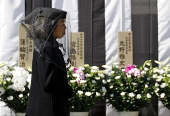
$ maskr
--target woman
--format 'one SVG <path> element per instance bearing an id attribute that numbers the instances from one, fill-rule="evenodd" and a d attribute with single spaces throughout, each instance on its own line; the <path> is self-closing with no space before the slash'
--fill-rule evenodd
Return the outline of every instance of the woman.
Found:
<path id="1" fill-rule="evenodd" d="M 32 78 L 30 91 L 28 104 L 26 112 L 26 116 L 69 116 L 69 109 L 67 99 L 72 96 L 71 95 L 72 91 L 69 85 L 68 86 L 67 76 L 67 72 L 65 64 L 62 53 L 59 48 L 59 44 L 56 40 L 56 38 L 61 38 L 64 36 L 66 27 L 65 24 L 66 12 L 58 9 L 50 8 L 37 8 L 30 14 L 25 18 L 25 25 L 23 22 L 22 24 L 25 28 L 27 30 L 28 36 L 32 38 L 34 42 L 34 49 L 32 67 Z M 30 26 L 27 28 L 26 24 Z"/>

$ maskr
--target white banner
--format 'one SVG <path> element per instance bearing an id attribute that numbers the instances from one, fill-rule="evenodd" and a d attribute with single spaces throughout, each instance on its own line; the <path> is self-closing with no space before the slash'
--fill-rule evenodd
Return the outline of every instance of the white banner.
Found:
<path id="1" fill-rule="evenodd" d="M 118 45 L 118 31 L 131 31 L 131 0 L 105 0 L 105 42 L 106 60 L 106 64 L 109 65 L 111 64 L 111 58 L 113 57 L 114 62 L 117 62 L 118 60 L 118 51 L 117 53 Z"/>
<path id="2" fill-rule="evenodd" d="M 170 41 L 170 14 L 169 16 L 170 10 L 170 0 L 159 0 L 157 1 L 158 13 L 158 53 L 159 51 L 158 56 L 158 60 L 162 62 L 163 61 L 165 61 L 169 56 L 170 58 L 170 43 L 169 45 Z M 164 106 L 160 101 L 159 104 L 159 112 L 158 110 L 159 116 L 168 116 L 170 115 L 169 111 L 170 110 L 165 107 Z"/>
<path id="3" fill-rule="evenodd" d="M 25 0 L 14 0 L 16 1 L 10 0 L 1 0 L 1 9 L 0 11 L 2 15 L 1 16 L 0 37 L 0 61 L 7 61 L 12 57 L 13 59 L 11 60 L 16 61 L 18 60 L 18 27 L 19 21 L 25 17 Z"/>

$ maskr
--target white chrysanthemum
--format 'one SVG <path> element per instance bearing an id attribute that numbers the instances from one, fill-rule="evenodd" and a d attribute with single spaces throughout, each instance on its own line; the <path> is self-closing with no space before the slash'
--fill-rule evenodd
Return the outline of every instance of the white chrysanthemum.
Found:
<path id="1" fill-rule="evenodd" d="M 96 81 L 94 80 L 92 80 L 92 83 L 96 83 Z"/>
<path id="2" fill-rule="evenodd" d="M 137 85 L 137 83 L 132 83 L 133 85 Z"/>
<path id="3" fill-rule="evenodd" d="M 71 83 L 75 83 L 77 81 L 75 80 L 70 80 Z"/>
<path id="4" fill-rule="evenodd" d="M 115 94 L 110 94 L 110 97 L 113 97 L 114 95 Z"/>
<path id="5" fill-rule="evenodd" d="M 78 77 L 79 75 L 75 73 L 73 73 L 72 76 L 74 77 Z"/>
<path id="6" fill-rule="evenodd" d="M 143 75 L 147 73 L 145 71 L 141 71 L 141 75 Z"/>
<path id="7" fill-rule="evenodd" d="M 149 69 L 145 67 L 144 70 L 146 71 L 150 70 Z"/>
<path id="8" fill-rule="evenodd" d="M 9 96 L 8 98 L 7 96 L 7 100 L 13 100 L 13 96 Z"/>
<path id="9" fill-rule="evenodd" d="M 114 87 L 112 86 L 108 87 L 111 89 Z"/>
<path id="10" fill-rule="evenodd" d="M 31 83 L 31 80 L 32 74 L 29 74 L 29 75 L 26 81 L 29 83 Z"/>
<path id="11" fill-rule="evenodd" d="M 116 76 L 115 79 L 120 79 L 120 76 Z"/>
<path id="12" fill-rule="evenodd" d="M 166 72 L 162 69 L 160 69 L 159 72 L 161 74 L 165 73 Z"/>
<path id="13" fill-rule="evenodd" d="M 1 87 L 0 88 L 0 96 L 5 93 L 5 89 Z"/>
<path id="14" fill-rule="evenodd" d="M 153 74 L 152 78 L 153 76 L 153 78 L 157 78 L 157 74 Z"/>
<path id="15" fill-rule="evenodd" d="M 80 83 L 84 84 L 85 83 L 88 81 L 84 80 L 80 80 Z"/>
<path id="16" fill-rule="evenodd" d="M 20 94 L 19 97 L 22 98 L 23 96 L 23 94 Z"/>
<path id="17" fill-rule="evenodd" d="M 148 92 L 147 94 L 147 98 L 151 98 L 151 96 Z"/>
<path id="18" fill-rule="evenodd" d="M 83 67 L 79 67 L 79 71 L 80 70 L 82 71 L 86 69 Z"/>
<path id="19" fill-rule="evenodd" d="M 125 85 L 124 84 L 120 84 L 121 87 Z"/>
<path id="20" fill-rule="evenodd" d="M 116 71 L 111 71 L 111 74 L 114 74 L 115 72 Z"/>
<path id="21" fill-rule="evenodd" d="M 100 80 L 100 77 L 95 77 L 96 80 Z"/>
<path id="22" fill-rule="evenodd" d="M 162 83 L 160 86 L 161 88 L 165 88 L 167 86 L 166 83 Z"/>
<path id="23" fill-rule="evenodd" d="M 164 98 L 165 97 L 165 93 L 162 93 L 160 96 L 160 98 Z"/>
<path id="24" fill-rule="evenodd" d="M 100 68 L 96 66 L 92 66 L 91 69 L 96 70 L 98 70 Z"/>
<path id="25" fill-rule="evenodd" d="M 84 64 L 84 67 L 89 67 L 89 64 Z"/>
<path id="26" fill-rule="evenodd" d="M 74 67 L 70 67 L 69 70 L 69 71 L 73 71 L 74 69 Z"/>
<path id="27" fill-rule="evenodd" d="M 141 99 L 141 95 L 139 94 L 137 94 L 137 99 Z"/>
<path id="28" fill-rule="evenodd" d="M 155 88 L 157 89 L 153 92 L 157 93 L 160 89 L 159 88 Z"/>
<path id="29" fill-rule="evenodd" d="M 91 69 L 92 74 L 93 73 L 96 73 L 97 71 L 98 70 Z"/>
<path id="30" fill-rule="evenodd" d="M 159 78 L 155 80 L 157 81 L 158 82 L 159 82 L 163 79 Z"/>
<path id="31" fill-rule="evenodd" d="M 91 74 L 86 73 L 85 76 L 86 77 L 91 77 Z"/>
<path id="32" fill-rule="evenodd" d="M 106 77 L 103 75 L 105 74 L 100 73 L 98 73 L 98 76 L 102 78 Z"/>
<path id="33" fill-rule="evenodd" d="M 145 88 L 148 88 L 148 85 L 145 85 Z"/>
<path id="34" fill-rule="evenodd" d="M 102 87 L 102 90 L 105 94 L 107 91 L 105 87 Z"/>
<path id="35" fill-rule="evenodd" d="M 7 81 L 11 81 L 11 78 L 7 77 L 9 78 L 6 78 Z"/>
<path id="36" fill-rule="evenodd" d="M 90 92 L 85 92 L 86 97 L 87 96 L 91 96 L 93 94 Z"/>
<path id="37" fill-rule="evenodd" d="M 78 94 L 82 95 L 83 93 L 83 91 L 78 90 L 78 92 L 77 90 Z"/>
<path id="38" fill-rule="evenodd" d="M 108 79 L 107 81 L 108 83 L 111 82 L 111 79 Z"/>
<path id="39" fill-rule="evenodd" d="M 107 84 L 106 80 L 102 79 L 104 80 L 102 80 L 103 84 Z"/>
<path id="40" fill-rule="evenodd" d="M 123 96 L 127 93 L 125 92 L 121 92 L 120 95 Z"/>
<path id="41" fill-rule="evenodd" d="M 111 66 L 103 65 L 101 66 L 104 68 L 111 69 L 112 67 Z"/>
<path id="42" fill-rule="evenodd" d="M 10 87 L 15 90 L 18 91 L 24 91 L 25 89 L 24 85 L 25 86 L 27 84 L 26 81 L 29 76 L 29 72 L 24 69 L 25 68 L 19 67 L 14 67 L 14 70 L 12 71 L 11 72 L 13 76 L 13 78 L 11 80 L 13 83 Z"/>
<path id="43" fill-rule="evenodd" d="M 155 83 L 155 86 L 158 87 L 160 85 L 157 83 Z"/>
<path id="44" fill-rule="evenodd" d="M 134 97 L 135 95 L 132 91 L 130 94 L 129 92 L 129 97 Z"/>
<path id="45" fill-rule="evenodd" d="M 32 68 L 30 66 L 27 70 L 30 72 L 32 72 Z"/>
<path id="46" fill-rule="evenodd" d="M 131 78 L 131 75 L 127 75 L 127 78 Z"/>
<path id="47" fill-rule="evenodd" d="M 125 70 L 126 69 L 122 69 L 123 73 Z"/>
<path id="48" fill-rule="evenodd" d="M 96 92 L 96 96 L 100 96 L 102 95 L 98 92 Z"/>
<path id="49" fill-rule="evenodd" d="M 155 73 L 159 72 L 159 69 L 155 68 L 153 68 L 153 72 Z"/>

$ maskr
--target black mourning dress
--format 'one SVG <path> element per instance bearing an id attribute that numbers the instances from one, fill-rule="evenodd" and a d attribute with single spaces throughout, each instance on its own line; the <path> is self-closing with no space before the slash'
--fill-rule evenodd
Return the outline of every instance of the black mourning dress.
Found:
<path id="1" fill-rule="evenodd" d="M 38 15 L 40 22 L 36 23 L 31 27 L 30 31 L 33 37 L 32 37 L 34 41 L 34 49 L 32 67 L 32 75 L 31 86 L 30 90 L 29 99 L 26 111 L 26 116 L 69 116 L 68 98 L 71 96 L 71 92 L 72 92 L 67 80 L 67 73 L 65 63 L 63 58 L 63 54 L 61 52 L 59 48 L 59 44 L 56 41 L 52 36 L 51 32 L 55 27 L 55 22 L 60 18 L 62 11 L 50 8 L 38 8 L 37 11 L 39 12 Z M 48 39 L 42 37 L 49 34 L 42 35 L 41 37 L 41 29 L 49 29 L 51 30 L 46 32 L 50 33 Z M 36 31 L 37 25 L 41 27 L 38 31 Z M 50 24 L 47 27 L 46 24 Z M 35 36 L 33 36 L 37 33 L 39 33 Z M 45 21 L 45 23 L 41 24 Z M 34 31 L 31 30 L 36 30 Z"/>

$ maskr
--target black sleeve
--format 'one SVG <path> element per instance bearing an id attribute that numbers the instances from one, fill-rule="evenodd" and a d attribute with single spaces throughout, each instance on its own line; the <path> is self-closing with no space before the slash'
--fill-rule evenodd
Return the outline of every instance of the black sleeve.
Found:
<path id="1" fill-rule="evenodd" d="M 71 96 L 69 95 L 71 90 L 70 91 L 71 87 L 68 85 L 67 81 L 67 77 L 63 77 L 65 72 L 55 67 L 53 64 L 45 62 L 40 56 L 37 60 L 38 72 L 39 78 L 39 82 L 41 87 L 44 91 L 48 93 L 61 95 L 67 97 Z"/>

